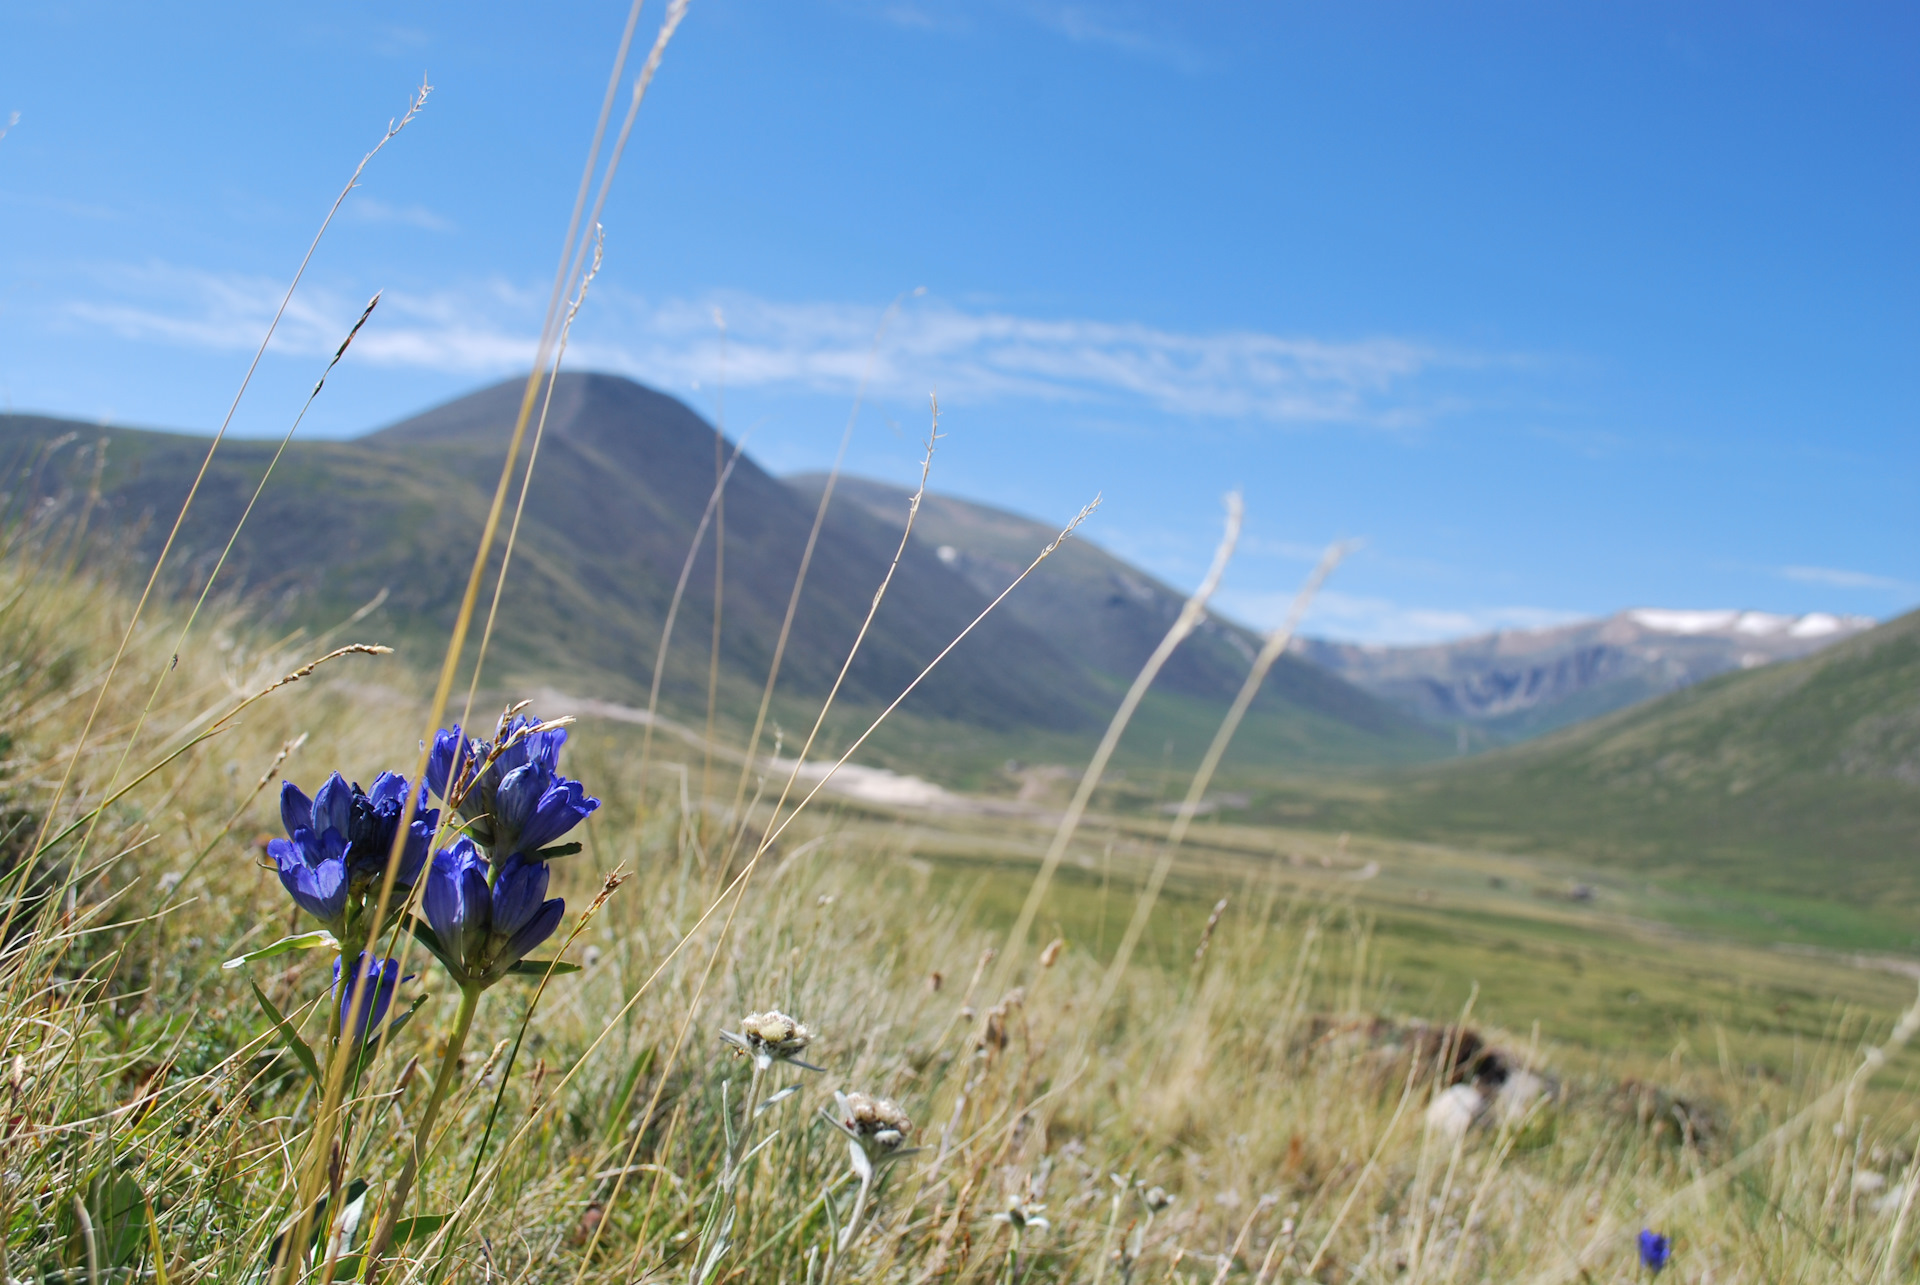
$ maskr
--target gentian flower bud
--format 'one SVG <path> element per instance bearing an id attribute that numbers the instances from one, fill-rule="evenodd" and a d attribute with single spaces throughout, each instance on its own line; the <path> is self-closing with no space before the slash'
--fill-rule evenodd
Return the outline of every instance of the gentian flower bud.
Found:
<path id="1" fill-rule="evenodd" d="M 1669 1237 L 1656 1233 L 1649 1229 L 1642 1229 L 1638 1236 L 1638 1249 L 1640 1260 L 1650 1272 L 1657 1274 L 1668 1265 L 1671 1255 L 1671 1241 Z"/>
<path id="2" fill-rule="evenodd" d="M 336 960 L 334 966 L 334 991 L 343 1034 L 353 1044 L 360 1044 L 378 1034 L 391 1005 L 395 989 L 400 980 L 398 960 L 380 959 L 363 952 L 356 957 L 353 973 L 342 986 L 340 961 Z M 361 977 L 366 979 L 359 1002 L 361 1017 L 357 1029 L 348 1029 L 356 984 Z"/>
<path id="3" fill-rule="evenodd" d="M 491 986 L 524 956 L 552 935 L 564 914 L 564 900 L 544 898 L 550 874 L 548 865 L 516 855 L 507 860 L 490 888 L 487 881 L 488 862 L 471 840 L 464 837 L 436 855 L 427 876 L 422 905 L 427 919 L 440 945 L 443 961 L 461 985 Z"/>

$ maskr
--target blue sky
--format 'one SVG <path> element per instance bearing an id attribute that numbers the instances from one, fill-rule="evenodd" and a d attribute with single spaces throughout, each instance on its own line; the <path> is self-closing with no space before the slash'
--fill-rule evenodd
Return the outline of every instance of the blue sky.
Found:
<path id="1" fill-rule="evenodd" d="M 649 99 L 606 217 L 607 265 L 580 320 L 569 364 L 630 372 L 716 414 L 777 472 L 828 461 L 888 300 L 921 286 L 887 330 L 851 459 L 854 470 L 904 480 L 914 469 L 931 389 L 944 407 L 935 486 L 1057 520 L 1104 492 L 1091 536 L 1184 586 L 1197 578 L 1217 532 L 1221 493 L 1245 490 L 1249 535 L 1220 604 L 1254 624 L 1274 620 L 1321 543 L 1366 537 L 1323 601 L 1313 628 L 1336 636 L 1409 641 L 1649 605 L 1894 614 L 1920 601 L 1920 62 L 1920 11 L 1909 5 L 973 3 L 696 0 Z M 209 430 L 221 417 L 277 297 L 335 191 L 424 74 L 435 88 L 425 113 L 374 162 L 325 244 L 236 426 L 247 434 L 281 432 L 327 354 L 375 288 L 386 300 L 302 431 L 347 436 L 510 373 L 528 359 L 624 6 L 417 3 L 406 5 L 15 5 L 0 18 L 0 175 L 0 405 L 131 424 Z"/>

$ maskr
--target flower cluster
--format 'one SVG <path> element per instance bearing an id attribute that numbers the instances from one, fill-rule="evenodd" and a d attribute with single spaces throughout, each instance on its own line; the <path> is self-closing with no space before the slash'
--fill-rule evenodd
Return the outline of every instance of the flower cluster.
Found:
<path id="1" fill-rule="evenodd" d="M 567 735 L 565 728 L 549 727 L 530 717 L 517 716 L 502 723 L 493 742 L 469 739 L 458 724 L 437 734 L 428 760 L 427 780 L 435 795 L 448 803 L 462 820 L 466 834 L 487 851 L 495 868 L 514 855 L 534 856 L 568 832 L 600 805 L 597 799 L 587 797 L 581 784 L 558 774 L 558 757 Z"/>
<path id="2" fill-rule="evenodd" d="M 565 910 L 562 898 L 547 899 L 550 846 L 597 809 L 600 800 L 588 797 L 580 784 L 559 774 L 558 760 L 567 732 L 527 716 L 503 719 L 492 743 L 468 738 L 458 724 L 437 734 L 428 761 L 427 786 L 461 818 L 464 835 L 434 855 L 421 902 L 437 955 L 462 988 L 492 986 L 556 930 Z"/>
<path id="3" fill-rule="evenodd" d="M 365 941 L 379 926 L 363 921 L 383 882 L 407 802 L 408 780 L 397 773 L 381 772 L 368 792 L 334 772 L 311 799 L 289 780 L 282 785 L 281 813 L 289 838 L 269 841 L 268 852 L 291 899 L 344 942 Z M 427 809 L 424 786 L 417 797 L 416 815 L 399 850 L 394 885 L 405 890 L 418 881 L 439 817 L 438 810 Z"/>
<path id="4" fill-rule="evenodd" d="M 437 855 L 423 895 L 423 910 L 439 945 L 440 958 L 459 984 L 486 987 L 503 978 L 520 960 L 552 934 L 564 914 L 564 900 L 545 898 L 550 873 L 548 864 L 515 854 L 501 866 L 491 886 L 488 882 L 489 862 L 472 841 L 464 837 Z"/>

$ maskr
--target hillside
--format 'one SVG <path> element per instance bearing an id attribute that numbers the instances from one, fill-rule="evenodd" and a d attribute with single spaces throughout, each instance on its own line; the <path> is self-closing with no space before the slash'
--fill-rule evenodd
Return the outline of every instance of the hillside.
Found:
<path id="1" fill-rule="evenodd" d="M 1731 674 L 1530 743 L 1404 775 L 1386 789 L 1315 798 L 1274 793 L 1263 806 L 1323 824 L 1471 841 L 1506 851 L 1568 854 L 1648 885 L 1649 913 L 1660 913 L 1654 890 L 1720 889 L 1763 924 L 1780 924 L 1783 933 L 1906 946 L 1920 934 L 1920 623 L 1918 611 L 1834 645 L 1810 657 Z"/>
<path id="2" fill-rule="evenodd" d="M 502 689 L 578 691 L 616 702 L 643 703 L 673 586 L 714 483 L 716 431 L 681 402 L 619 377 L 570 373 L 560 378 L 519 538 L 488 673 Z M 293 626 L 324 632 L 384 592 L 384 602 L 357 630 L 391 640 L 416 664 L 431 665 L 453 615 L 523 385 L 509 380 L 349 442 L 297 442 L 287 451 L 216 586 Z M 1013 755 L 1076 754 L 1102 727 L 1122 681 L 1087 657 L 1088 638 L 1051 632 L 1016 612 L 994 614 L 912 695 L 875 757 L 948 774 Z M 0 416 L 0 451 L 38 503 L 84 508 L 94 442 L 107 439 L 102 494 L 91 520 L 128 564 L 144 572 L 206 451 L 203 436 L 92 427 L 38 416 Z M 729 484 L 725 514 L 720 716 L 735 732 L 751 718 L 816 504 L 742 456 Z M 775 715 L 792 728 L 830 686 L 897 544 L 905 499 L 895 506 L 836 503 L 828 516 L 786 658 Z M 840 736 L 898 693 L 990 600 L 981 582 L 944 562 L 932 543 L 913 540 L 844 689 Z M 1298 762 L 1402 762 L 1434 752 L 1433 738 L 1402 716 L 1336 680 L 1312 707 L 1277 699 L 1246 741 L 1248 754 Z M 182 533 L 170 589 L 198 591 L 273 452 L 273 443 L 234 440 L 220 450 Z M 668 665 L 663 708 L 684 718 L 702 717 L 714 607 L 712 534 L 690 577 Z M 1216 712 L 1208 697 L 1168 692 L 1146 729 L 1198 745 Z M 42 444 L 69 440 L 43 461 Z"/>
<path id="3" fill-rule="evenodd" d="M 1620 709 L 1721 674 L 1803 656 L 1873 626 L 1871 618 L 1813 613 L 1796 617 L 1754 611 L 1631 609 L 1607 617 L 1546 629 L 1505 631 L 1431 645 L 1381 647 L 1300 637 L 1291 650 L 1415 716 L 1437 725 L 1460 729 L 1462 742 L 1475 746 L 1515 742 Z"/>
<path id="4" fill-rule="evenodd" d="M 1130 682 L 1176 617 L 1186 596 L 1104 550 L 1094 538 L 1075 537 L 1060 548 L 1001 609 L 1041 637 L 1064 641 L 1090 669 L 1118 686 Z M 1312 664 L 1284 656 L 1273 668 L 1237 742 L 1242 761 L 1406 763 L 1434 757 L 1449 743 L 1404 714 Z M 1224 704 L 1233 698 L 1261 642 L 1260 634 L 1211 615 L 1167 662 L 1128 739 L 1140 748 L 1157 747 L 1170 735 L 1186 746 L 1203 743 Z M 915 529 L 943 563 L 984 594 L 997 594 L 1057 532 L 1055 528 L 993 506 L 937 494 L 924 499 Z M 842 477 L 836 499 L 876 515 L 903 511 L 911 493 L 901 488 L 867 479 Z M 788 483 L 817 501 L 824 474 L 787 477 Z"/>

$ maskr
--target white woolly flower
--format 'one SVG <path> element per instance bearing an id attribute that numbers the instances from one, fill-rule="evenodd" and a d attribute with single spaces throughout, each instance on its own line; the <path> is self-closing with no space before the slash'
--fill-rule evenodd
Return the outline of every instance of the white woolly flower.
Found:
<path id="1" fill-rule="evenodd" d="M 754 1059 L 758 1068 L 763 1071 L 779 1061 L 817 1072 L 820 1068 L 799 1060 L 799 1056 L 816 1037 L 816 1033 L 799 1021 L 776 1010 L 750 1015 L 741 1019 L 739 1032 L 721 1031 L 721 1039 Z"/>

